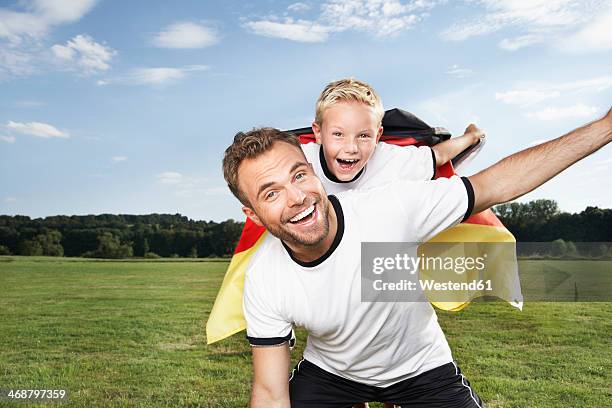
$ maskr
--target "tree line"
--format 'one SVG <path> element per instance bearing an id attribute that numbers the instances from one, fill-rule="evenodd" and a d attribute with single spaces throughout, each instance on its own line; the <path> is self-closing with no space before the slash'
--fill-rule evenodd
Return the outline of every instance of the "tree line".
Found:
<path id="1" fill-rule="evenodd" d="M 111 258 L 146 257 L 150 258 L 165 257 L 219 257 L 231 255 L 239 238 L 244 223 L 230 219 L 219 223 L 211 221 L 195 221 L 179 214 L 121 215 L 104 214 L 102 215 L 70 216 L 55 216 L 33 219 L 26 216 L 0 216 L 0 255 L 60 256 L 77 257 Z"/>
<path id="2" fill-rule="evenodd" d="M 33 255 L 112 258 L 145 257 L 149 258 L 164 257 L 220 257 L 232 255 L 244 224 L 230 219 L 219 223 L 211 221 L 195 221 L 179 214 L 121 215 L 104 214 L 80 216 L 55 216 L 35 219 L 25 216 L 0 216 L 0 255 Z M 514 235 L 518 242 L 557 242 L 554 247 L 573 251 L 578 242 L 612 242 L 612 209 L 603 209 L 588 206 L 583 212 L 572 214 L 560 211 L 556 202 L 552 200 L 536 200 L 526 203 L 509 203 L 496 206 L 493 211 Z"/>

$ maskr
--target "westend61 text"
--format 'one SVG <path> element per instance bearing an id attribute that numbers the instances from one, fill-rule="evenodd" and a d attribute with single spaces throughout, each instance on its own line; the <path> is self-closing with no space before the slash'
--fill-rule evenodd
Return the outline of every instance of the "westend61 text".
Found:
<path id="1" fill-rule="evenodd" d="M 418 280 L 419 284 L 420 290 L 449 291 L 493 291 L 491 280 L 475 280 L 468 282 L 454 282 L 450 281 L 444 282 L 437 282 L 433 280 Z M 403 280 L 396 282 L 385 282 L 381 280 L 372 281 L 374 290 L 379 291 L 414 291 L 418 288 L 415 281 Z"/>

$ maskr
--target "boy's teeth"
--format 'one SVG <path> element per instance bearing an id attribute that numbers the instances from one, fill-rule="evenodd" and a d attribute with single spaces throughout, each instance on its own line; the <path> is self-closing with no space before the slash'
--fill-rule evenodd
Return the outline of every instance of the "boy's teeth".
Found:
<path id="1" fill-rule="evenodd" d="M 290 218 L 290 222 L 296 222 L 304 218 L 309 215 L 313 212 L 315 207 L 313 206 L 315 205 L 308 207 L 308 208 L 301 212 L 291 219 Z"/>

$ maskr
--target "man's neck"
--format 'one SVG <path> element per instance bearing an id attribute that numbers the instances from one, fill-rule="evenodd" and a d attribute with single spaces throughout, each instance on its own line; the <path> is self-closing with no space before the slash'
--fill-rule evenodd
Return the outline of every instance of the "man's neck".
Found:
<path id="1" fill-rule="evenodd" d="M 299 261 L 306 263 L 314 261 L 324 256 L 331 248 L 338 231 L 338 218 L 334 207 L 330 201 L 328 201 L 329 232 L 322 242 L 313 246 L 306 246 L 302 245 L 296 246 L 285 243 L 286 246 L 291 249 L 292 257 Z"/>

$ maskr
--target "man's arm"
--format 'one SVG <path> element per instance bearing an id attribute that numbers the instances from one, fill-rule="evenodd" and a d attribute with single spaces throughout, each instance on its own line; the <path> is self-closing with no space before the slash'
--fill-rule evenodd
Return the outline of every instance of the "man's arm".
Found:
<path id="1" fill-rule="evenodd" d="M 513 200 L 533 190 L 581 159 L 591 154 L 612 141 L 612 109 L 602 118 L 590 123 L 554 140 L 526 149 L 505 158 L 488 168 L 468 178 L 473 187 L 475 199 L 473 213 L 477 213 L 498 204 Z"/>
<path id="2" fill-rule="evenodd" d="M 250 408 L 290 408 L 289 390 L 288 383 L 288 371 L 290 362 L 289 345 L 287 342 L 277 346 L 252 347 L 253 379 Z"/>
<path id="3" fill-rule="evenodd" d="M 432 149 L 435 153 L 436 161 L 436 168 L 446 163 L 454 158 L 459 154 L 469 147 L 475 144 L 485 137 L 485 134 L 478 128 L 474 124 L 470 124 L 466 129 L 463 135 L 455 138 L 450 139 L 433 146 Z"/>

